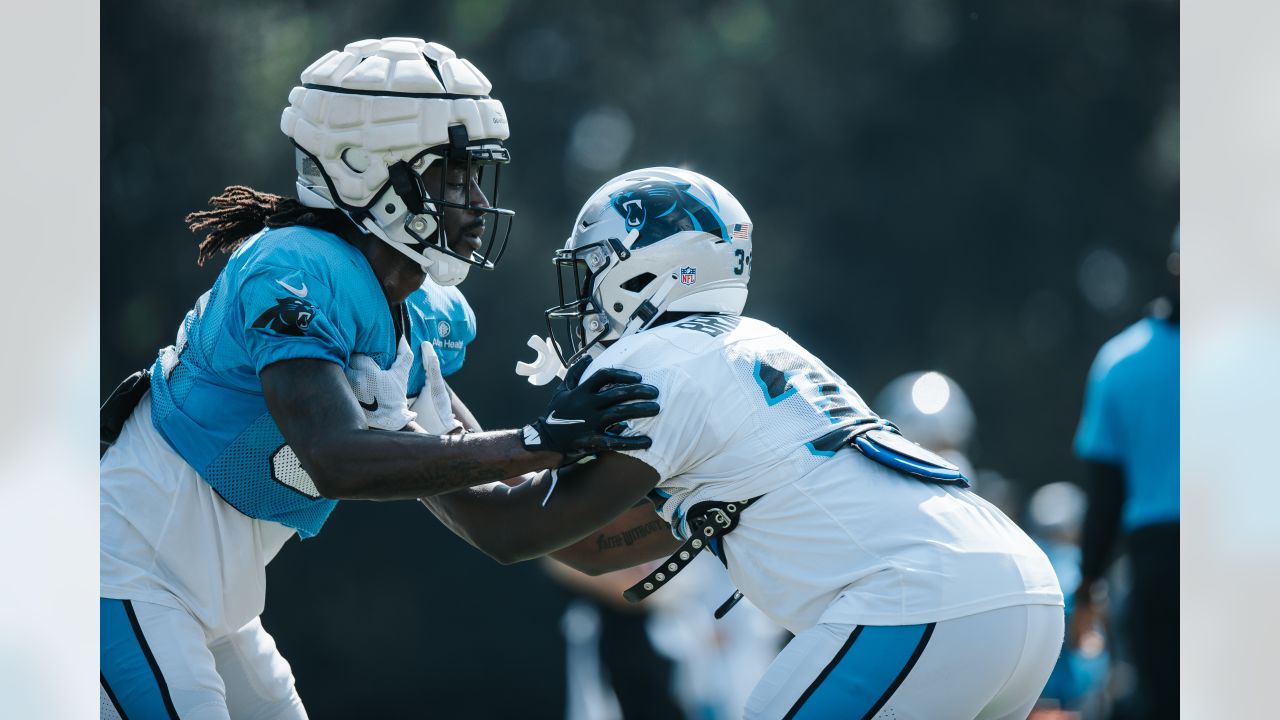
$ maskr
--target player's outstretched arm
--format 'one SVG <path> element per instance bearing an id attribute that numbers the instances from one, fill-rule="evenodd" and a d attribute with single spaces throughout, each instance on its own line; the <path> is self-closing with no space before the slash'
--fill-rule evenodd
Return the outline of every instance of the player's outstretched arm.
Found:
<path id="1" fill-rule="evenodd" d="M 550 553 L 551 557 L 581 572 L 593 576 L 628 568 L 654 560 L 666 558 L 678 549 L 681 544 L 671 533 L 669 526 L 654 510 L 652 503 L 644 501 L 620 515 L 607 525 L 592 532 L 584 538 L 560 550 Z"/>
<path id="2" fill-rule="evenodd" d="M 444 436 L 384 431 L 369 428 L 341 366 L 320 360 L 298 359 L 283 361 L 267 366 L 259 373 L 267 406 L 281 431 L 322 495 L 331 498 L 390 500 L 429 496 L 551 467 L 594 447 L 605 448 L 616 440 L 605 436 L 604 429 L 624 418 L 656 415 L 657 403 L 647 402 L 657 396 L 655 388 L 624 379 L 606 391 L 598 383 L 563 389 L 554 397 L 546 415 L 531 425 L 540 428 L 546 417 L 569 418 L 575 422 L 557 426 L 530 444 L 527 432 L 512 430 Z"/>
<path id="3" fill-rule="evenodd" d="M 598 573 L 660 557 L 675 547 L 660 538 L 667 532 L 646 533 L 647 541 L 636 554 L 595 551 L 584 538 L 623 515 L 622 525 L 638 517 L 632 512 L 642 500 L 650 520 L 658 520 L 644 497 L 659 481 L 658 473 L 642 461 L 617 453 L 606 453 L 591 462 L 561 470 L 553 490 L 550 471 L 512 488 L 498 483 L 423 499 L 424 503 L 448 528 L 500 563 L 507 564 L 535 558 L 566 548 L 566 552 L 554 557 L 587 573 Z M 615 528 L 608 533 L 622 532 Z"/>
<path id="4" fill-rule="evenodd" d="M 1111 561 L 1121 526 L 1122 512 L 1126 494 L 1126 487 L 1123 469 L 1116 465 L 1099 462 L 1089 462 L 1088 503 L 1081 534 L 1081 580 L 1075 592 L 1065 643 L 1070 649 L 1079 647 L 1082 638 L 1096 627 L 1101 609 L 1095 606 L 1093 599 L 1094 586 L 1105 573 Z"/>

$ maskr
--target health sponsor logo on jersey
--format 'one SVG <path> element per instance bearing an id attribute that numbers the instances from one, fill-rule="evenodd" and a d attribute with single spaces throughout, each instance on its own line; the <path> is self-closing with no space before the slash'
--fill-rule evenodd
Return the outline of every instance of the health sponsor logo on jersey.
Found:
<path id="1" fill-rule="evenodd" d="M 678 232 L 688 230 L 703 231 L 729 241 L 729 234 L 717 213 L 688 191 L 690 183 L 659 180 L 647 180 L 613 194 L 610 198 L 610 206 L 623 217 L 627 228 L 638 232 L 638 238 L 629 246 L 633 250 L 657 242 Z"/>
<path id="2" fill-rule="evenodd" d="M 442 319 L 437 322 L 435 327 L 436 331 L 436 337 L 431 340 L 434 347 L 450 350 L 461 350 L 465 345 L 463 341 L 455 339 L 449 339 L 452 334 L 452 323 L 448 320 Z"/>
<path id="3" fill-rule="evenodd" d="M 310 302 L 299 297 L 284 297 L 276 299 L 276 305 L 262 313 L 252 324 L 252 328 L 264 328 L 283 335 L 300 336 L 305 335 L 315 314 L 315 306 Z"/>

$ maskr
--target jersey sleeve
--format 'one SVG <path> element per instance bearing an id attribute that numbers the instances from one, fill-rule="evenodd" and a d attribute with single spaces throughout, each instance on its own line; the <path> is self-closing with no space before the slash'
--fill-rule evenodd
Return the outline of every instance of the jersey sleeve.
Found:
<path id="1" fill-rule="evenodd" d="M 1119 464 L 1123 458 L 1122 426 L 1117 417 L 1115 406 L 1116 402 L 1114 383 L 1110 381 L 1114 364 L 1110 362 L 1100 353 L 1091 367 L 1086 386 L 1084 405 L 1074 441 L 1074 453 L 1083 460 L 1113 464 Z"/>
<path id="2" fill-rule="evenodd" d="M 297 269 L 260 266 L 245 278 L 238 289 L 238 298 L 243 324 L 242 331 L 245 348 L 257 372 L 275 362 L 294 359 L 319 359 L 346 366 L 353 347 L 356 324 L 356 307 L 342 301 L 325 282 L 313 274 Z"/>

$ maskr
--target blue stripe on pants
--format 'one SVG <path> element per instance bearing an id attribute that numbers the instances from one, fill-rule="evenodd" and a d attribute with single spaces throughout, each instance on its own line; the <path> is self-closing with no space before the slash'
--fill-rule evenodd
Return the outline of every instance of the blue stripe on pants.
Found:
<path id="1" fill-rule="evenodd" d="M 903 626 L 857 626 L 844 645 L 796 703 L 786 717 L 798 720 L 811 720 L 821 718 L 871 718 L 879 711 L 908 674 L 923 651 L 933 631 L 934 623 Z"/>
<path id="2" fill-rule="evenodd" d="M 142 632 L 129 601 L 100 598 L 100 665 L 102 682 L 129 720 L 169 720 L 178 718 L 163 677 Z"/>

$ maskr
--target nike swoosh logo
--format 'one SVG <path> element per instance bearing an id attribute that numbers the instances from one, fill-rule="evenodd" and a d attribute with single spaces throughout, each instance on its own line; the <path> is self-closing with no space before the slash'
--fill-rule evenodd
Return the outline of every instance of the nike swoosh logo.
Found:
<path id="1" fill-rule="evenodd" d="M 369 412 L 376 412 L 378 409 L 378 401 L 376 397 L 372 403 L 366 403 L 362 401 L 358 400 L 359 405 L 365 410 Z"/>
<path id="2" fill-rule="evenodd" d="M 277 279 L 276 282 L 294 295 L 300 298 L 305 298 L 309 292 L 305 282 L 303 284 L 301 288 L 295 288 L 289 285 L 282 280 Z"/>
<path id="3" fill-rule="evenodd" d="M 553 411 L 546 418 L 545 423 L 552 425 L 563 425 L 584 423 L 586 421 L 582 419 L 566 419 L 556 418 Z"/>
<path id="4" fill-rule="evenodd" d="M 530 425 L 526 425 L 523 429 L 523 439 L 525 444 L 529 446 L 537 446 L 541 444 L 540 434 Z"/>

